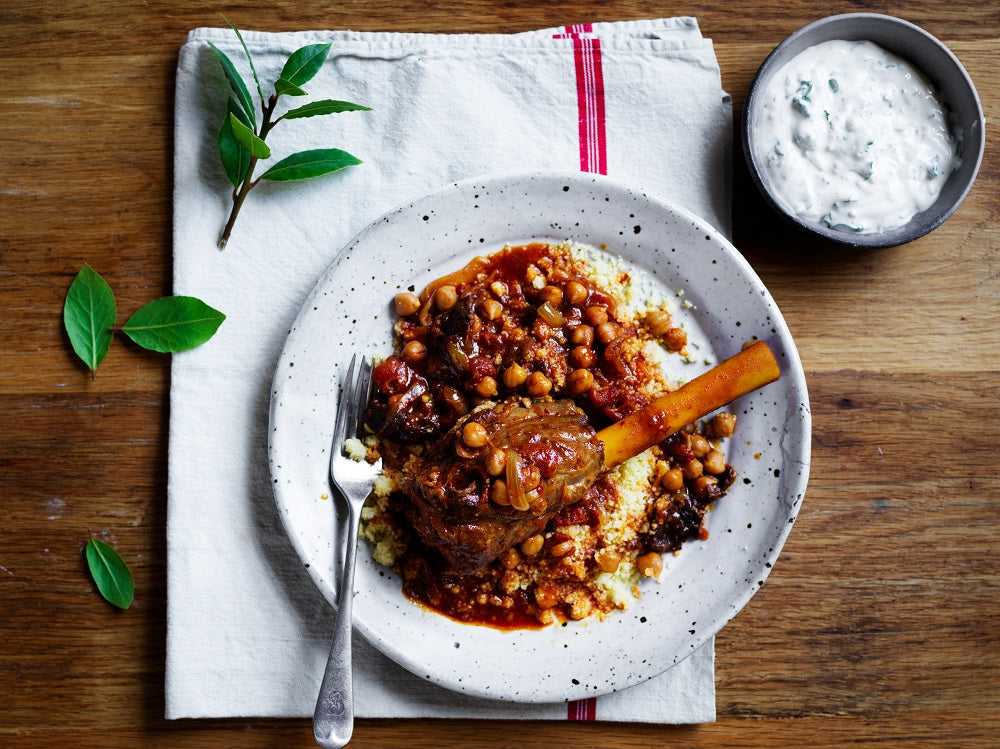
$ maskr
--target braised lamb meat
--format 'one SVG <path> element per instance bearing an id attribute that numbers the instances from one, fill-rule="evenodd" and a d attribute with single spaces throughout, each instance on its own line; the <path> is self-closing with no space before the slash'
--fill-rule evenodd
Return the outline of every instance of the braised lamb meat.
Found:
<path id="1" fill-rule="evenodd" d="M 483 568 L 503 552 L 544 529 L 550 518 L 561 508 L 581 500 L 602 470 L 604 447 L 582 411 L 570 401 L 531 400 L 514 397 L 474 412 L 433 444 L 422 457 L 410 461 L 404 468 L 405 492 L 411 500 L 410 520 L 423 542 L 439 551 L 454 569 L 469 574 Z"/>

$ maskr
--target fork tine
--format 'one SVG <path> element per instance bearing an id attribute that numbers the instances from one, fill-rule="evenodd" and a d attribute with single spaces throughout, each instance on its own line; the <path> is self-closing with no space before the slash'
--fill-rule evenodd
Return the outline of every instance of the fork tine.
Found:
<path id="1" fill-rule="evenodd" d="M 354 389 L 351 396 L 351 409 L 348 419 L 349 428 L 352 430 L 350 436 L 356 436 L 359 431 L 361 416 L 367 405 L 370 397 L 372 366 L 370 360 L 363 356 L 357 377 L 354 383 Z"/>
<path id="2" fill-rule="evenodd" d="M 357 357 L 356 353 L 352 358 L 349 368 L 340 388 L 338 408 L 335 424 L 335 429 L 333 438 L 331 459 L 336 458 L 342 451 L 348 428 L 348 420 L 353 406 L 354 384 L 354 374 Z"/>
<path id="3" fill-rule="evenodd" d="M 339 494 L 340 490 L 334 476 L 335 464 L 343 453 L 343 445 L 346 437 L 348 416 L 351 409 L 355 367 L 357 355 L 352 357 L 352 359 L 346 374 L 339 386 L 337 412 L 334 424 L 334 432 L 331 444 L 331 452 L 329 464 L 329 470 L 332 487 Z M 334 511 L 334 522 L 332 530 L 332 544 L 334 551 L 333 567 L 335 579 L 339 580 L 343 572 L 344 558 L 343 542 L 348 530 L 348 514 L 341 509 Z M 334 591 L 334 601 L 338 598 L 336 585 Z"/>

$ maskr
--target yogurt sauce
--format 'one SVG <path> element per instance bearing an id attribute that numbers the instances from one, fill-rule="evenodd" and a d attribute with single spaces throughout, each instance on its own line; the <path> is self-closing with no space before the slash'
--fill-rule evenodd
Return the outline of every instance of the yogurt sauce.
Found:
<path id="1" fill-rule="evenodd" d="M 834 40 L 810 46 L 777 71 L 764 90 L 757 120 L 755 148 L 775 195 L 786 208 L 803 219 L 841 230 L 862 233 L 872 233 L 900 227 L 935 201 L 950 173 L 958 166 L 957 143 L 948 126 L 945 109 L 930 84 L 911 64 L 871 42 Z"/>

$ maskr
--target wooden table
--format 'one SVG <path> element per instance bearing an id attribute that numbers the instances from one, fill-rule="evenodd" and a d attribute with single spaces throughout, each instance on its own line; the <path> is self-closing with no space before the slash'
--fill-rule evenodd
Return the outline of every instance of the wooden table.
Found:
<path id="1" fill-rule="evenodd" d="M 790 32 L 822 15 L 859 10 L 890 12 L 914 21 L 949 44 L 977 83 L 989 121 L 1000 121 L 1000 9 L 992 2 L 853 3 L 759 0 L 730 5 L 618 0 L 601 3 L 455 0 L 449 3 L 299 3 L 289 0 L 207 7 L 190 0 L 7 0 L 0 11 L 2 120 L 0 124 L 0 362 L 0 523 L 0 746 L 312 747 L 308 720 L 165 721 L 163 717 L 165 633 L 165 513 L 169 359 L 117 341 L 94 381 L 72 356 L 60 319 L 68 282 L 85 262 L 101 269 L 126 311 L 171 291 L 171 123 L 175 57 L 188 28 L 219 24 L 222 10 L 245 28 L 280 30 L 319 28 L 445 32 L 514 31 L 568 23 L 694 14 L 715 42 L 724 82 L 739 111 L 751 76 L 770 49 Z M 1000 232 L 997 227 L 1000 155 L 989 146 L 977 183 L 959 211 L 936 232 L 910 245 L 878 252 L 841 251 L 786 231 L 752 190 L 737 149 L 734 205 L 735 241 L 770 288 L 795 336 L 808 378 L 814 419 L 813 462 L 807 499 L 783 554 L 764 588 L 717 638 L 717 723 L 690 727 L 527 722 L 360 720 L 353 745 L 360 747 L 747 746 L 996 746 L 1000 738 L 1000 481 L 995 474 L 1000 437 Z M 80 552 L 91 532 L 108 532 L 132 563 L 143 605 L 117 613 L 94 592 Z"/>

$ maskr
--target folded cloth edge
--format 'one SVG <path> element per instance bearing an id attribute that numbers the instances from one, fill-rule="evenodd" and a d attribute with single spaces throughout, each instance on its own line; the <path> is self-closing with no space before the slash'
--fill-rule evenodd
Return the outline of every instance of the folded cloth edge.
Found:
<path id="1" fill-rule="evenodd" d="M 276 32 L 252 30 L 239 30 L 245 41 L 262 43 L 291 41 L 352 41 L 405 43 L 422 42 L 438 45 L 464 46 L 495 42 L 504 42 L 517 46 L 520 42 L 557 38 L 568 34 L 600 36 L 604 41 L 624 38 L 656 40 L 655 33 L 668 33 L 693 39 L 703 39 L 695 16 L 581 24 L 522 31 L 476 33 L 454 32 L 446 33 L 424 32 L 371 31 L 320 29 Z M 230 39 L 236 37 L 230 28 L 224 27 L 198 27 L 188 31 L 187 41 Z"/>

